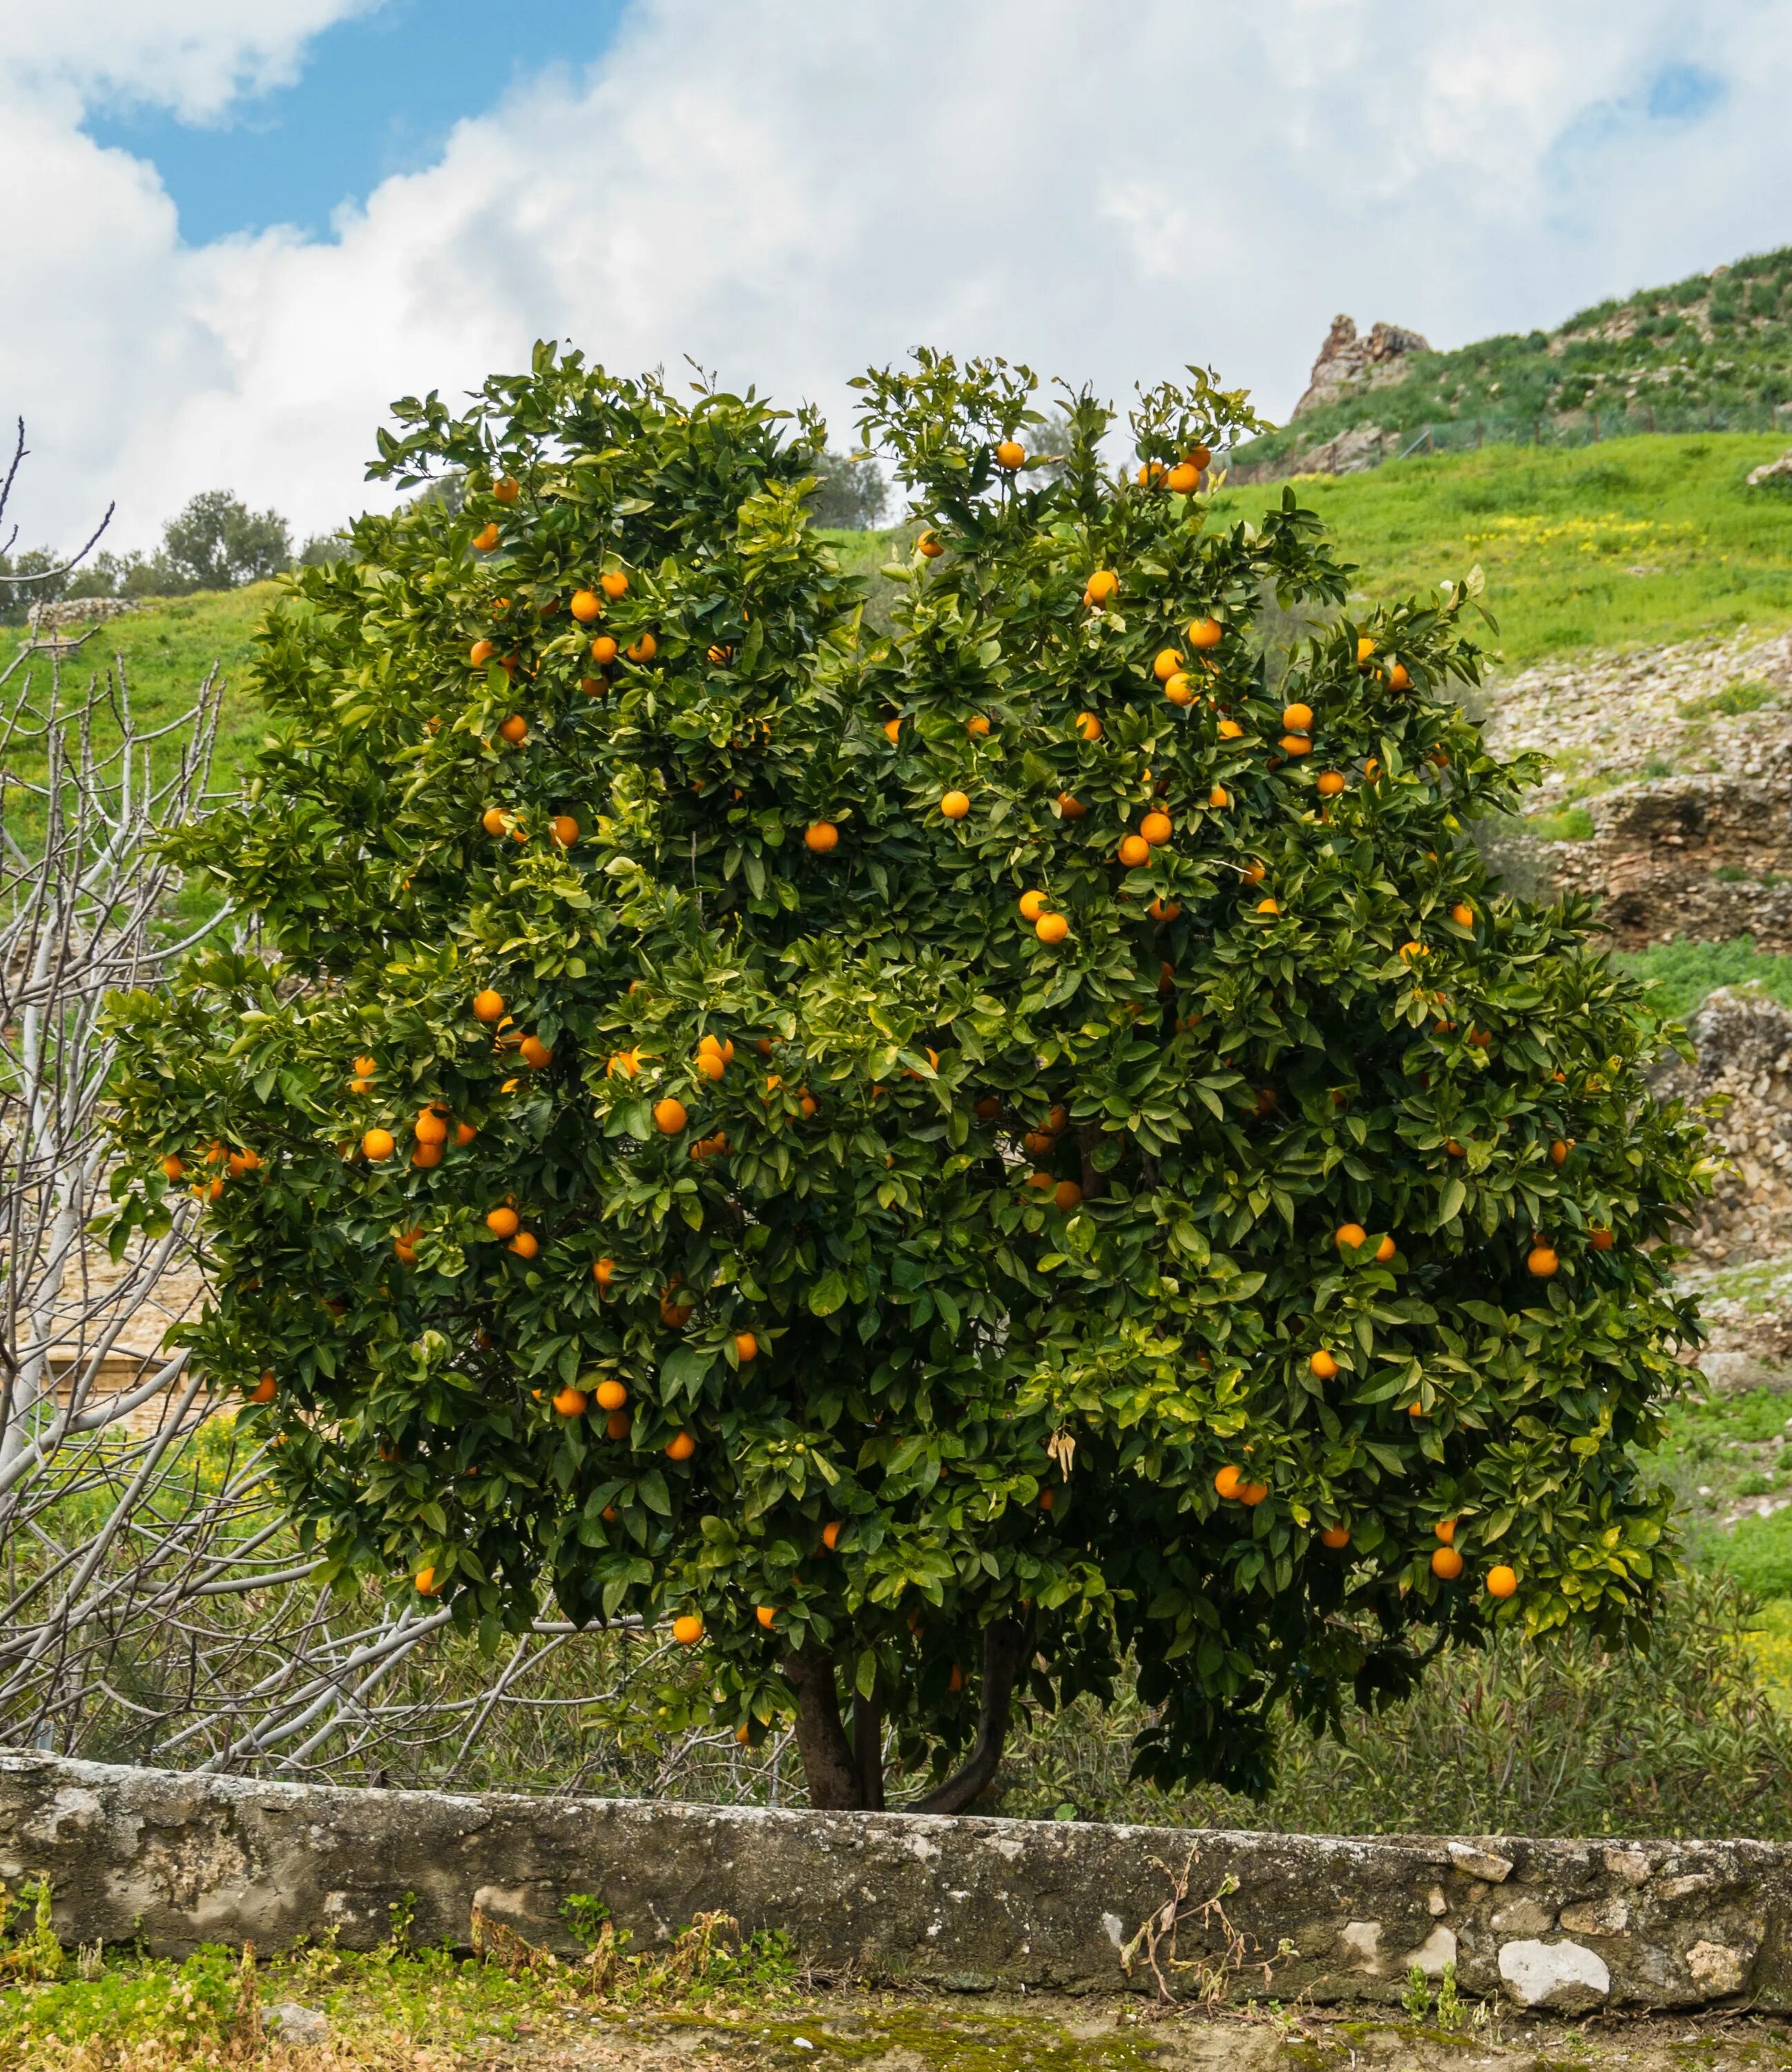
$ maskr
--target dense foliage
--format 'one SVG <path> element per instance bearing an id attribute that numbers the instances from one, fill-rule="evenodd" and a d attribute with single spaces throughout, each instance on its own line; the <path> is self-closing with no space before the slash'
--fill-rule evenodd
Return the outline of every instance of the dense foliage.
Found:
<path id="1" fill-rule="evenodd" d="M 1409 1687 L 1426 1648 L 1497 1623 L 1632 1631 L 1658 1577 L 1667 1498 L 1637 1467 L 1692 1320 L 1665 1289 L 1661 1240 L 1700 1183 L 1697 1131 L 1643 1088 L 1658 1035 L 1635 989 L 1588 948 L 1589 914 L 1495 897 L 1460 828 L 1515 791 L 1456 701 L 1476 671 L 1467 586 L 1366 615 L 1291 492 L 1257 524 L 1216 520 L 1201 489 L 1203 450 L 1252 419 L 1204 377 L 1145 397 L 1131 419 L 1139 479 L 1104 471 L 1110 413 L 1074 397 L 1062 467 L 1026 468 L 1034 384 L 1024 370 L 935 358 L 864 380 L 864 432 L 894 458 L 923 523 L 890 639 L 873 638 L 805 510 L 822 429 L 746 398 L 618 380 L 548 350 L 456 419 L 434 397 L 401 405 L 380 471 L 466 470 L 466 504 L 360 521 L 349 559 L 298 572 L 262 637 L 261 688 L 277 726 L 238 802 L 189 831 L 181 850 L 261 924 L 262 949 L 199 956 L 172 991 L 120 1005 L 121 1240 L 177 1186 L 203 1192 L 219 1283 L 194 1349 L 269 1427 L 293 1509 L 333 1564 L 439 1597 L 491 1644 L 552 1598 L 575 1619 L 672 1617 L 713 1672 L 693 1701 L 752 1741 L 791 1712 L 817 1802 L 879 1803 L 885 1733 L 910 1770 L 971 1759 L 923 1803 L 963 1805 L 990 1777 L 1013 1702 L 1108 1694 L 1129 1650 L 1150 1715 L 1136 1753 L 1143 1775 L 1262 1786 L 1278 1696 L 1314 1725 Z"/>

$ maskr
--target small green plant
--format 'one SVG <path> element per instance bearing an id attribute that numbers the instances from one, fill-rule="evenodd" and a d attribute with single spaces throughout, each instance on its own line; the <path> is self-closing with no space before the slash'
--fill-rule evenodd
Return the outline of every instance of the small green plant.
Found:
<path id="1" fill-rule="evenodd" d="M 1432 1995 L 1425 1974 L 1416 1963 L 1409 1967 L 1405 1987 L 1401 1996 L 1400 2004 L 1406 2013 L 1416 2021 L 1424 2021 L 1431 2011 Z"/>
<path id="2" fill-rule="evenodd" d="M 1681 704 L 1678 710 L 1680 718 L 1695 720 L 1716 716 L 1740 716 L 1777 702 L 1778 696 L 1773 686 L 1761 679 L 1746 679 L 1728 685 L 1716 693 Z"/>
<path id="3" fill-rule="evenodd" d="M 1593 839 L 1597 831 L 1591 813 L 1583 806 L 1575 806 L 1556 813 L 1539 813 L 1527 816 L 1526 825 L 1538 840 L 1547 841 L 1577 841 Z"/>
<path id="4" fill-rule="evenodd" d="M 578 1893 L 568 1896 L 560 1910 L 574 1938 L 588 1951 L 597 1947 L 603 1928 L 610 1923 L 612 1913 L 606 1902 L 592 1894 Z"/>
<path id="5" fill-rule="evenodd" d="M 1460 1996 L 1457 1985 L 1456 1966 L 1453 1960 L 1445 1964 L 1436 2001 L 1436 2025 L 1446 2032 L 1454 2033 L 1467 2027 L 1469 2018 L 1469 2010 Z"/>

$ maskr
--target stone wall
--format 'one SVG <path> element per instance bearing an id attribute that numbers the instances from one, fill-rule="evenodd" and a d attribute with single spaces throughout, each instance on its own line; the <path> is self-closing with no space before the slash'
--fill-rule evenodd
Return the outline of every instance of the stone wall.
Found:
<path id="1" fill-rule="evenodd" d="M 1173 1989 L 1334 2002 L 1395 2000 L 1415 1964 L 1434 1982 L 1453 1962 L 1462 1991 L 1573 2013 L 1601 2007 L 1684 2008 L 1721 2002 L 1792 2010 L 1792 1849 L 1759 1843 L 1320 1838 L 913 1815 L 850 1815 L 609 1800 L 351 1790 L 119 1768 L 19 1753 L 0 1756 L 0 1877 L 51 1879 L 56 1928 L 66 1942 L 142 1939 L 154 1953 L 182 1955 L 201 1942 L 253 1940 L 264 1951 L 333 1932 L 346 1947 L 369 1947 L 387 1936 L 393 1906 L 410 1900 L 417 1940 L 465 1944 L 475 1906 L 538 1943 L 572 1953 L 560 1910 L 573 1893 L 601 1896 L 640 1948 L 667 1941 L 700 1910 L 724 1909 L 749 1928 L 780 1927 L 817 1973 L 968 1988 L 1025 1985 L 1073 1992 L 1157 1988 L 1142 1944 L 1128 1970 L 1121 1955 L 1149 1922 L 1157 1936 L 1155 1970 Z"/>

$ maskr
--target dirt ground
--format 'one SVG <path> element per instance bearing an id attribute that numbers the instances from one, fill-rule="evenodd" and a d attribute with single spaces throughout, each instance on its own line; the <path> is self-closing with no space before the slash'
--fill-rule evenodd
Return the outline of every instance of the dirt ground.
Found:
<path id="1" fill-rule="evenodd" d="M 893 1994 L 820 1997 L 803 2010 L 727 2015 L 564 2012 L 557 2031 L 544 2024 L 506 2050 L 509 2062 L 548 2068 L 861 2066 L 889 2072 L 1469 2072 L 1483 2066 L 1508 2072 L 1568 2072 L 1568 2068 L 1627 2067 L 1627 2072 L 1774 2072 L 1792 2066 L 1792 2024 L 1765 2016 L 1596 2018 L 1564 2023 L 1502 2012 L 1470 2012 L 1467 2027 L 1454 2034 L 1356 2010 L 1339 2013 L 1268 2004 L 1235 2012 L 1161 2011 L 1149 2004 L 976 1995 L 943 2002 Z"/>

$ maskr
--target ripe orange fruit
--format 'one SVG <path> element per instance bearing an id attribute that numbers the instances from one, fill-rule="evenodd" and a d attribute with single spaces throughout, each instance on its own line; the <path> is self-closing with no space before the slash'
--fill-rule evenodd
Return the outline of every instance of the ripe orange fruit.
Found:
<path id="1" fill-rule="evenodd" d="M 1169 841 L 1173 828 L 1169 816 L 1159 809 L 1147 814 L 1141 822 L 1139 832 L 1147 844 L 1155 846 L 1161 845 Z"/>
<path id="2" fill-rule="evenodd" d="M 691 1646 L 701 1640 L 704 1633 L 704 1623 L 701 1617 L 693 1613 L 681 1615 L 674 1620 L 672 1626 L 673 1638 L 680 1645 Z"/>
<path id="3" fill-rule="evenodd" d="M 1082 1190 L 1076 1182 L 1067 1180 L 1058 1182 L 1053 1190 L 1053 1197 L 1055 1206 L 1061 1212 L 1068 1214 L 1079 1205 L 1083 1198 Z"/>
<path id="4" fill-rule="evenodd" d="M 177 1154 L 169 1153 L 160 1161 L 161 1168 L 166 1178 L 171 1182 L 183 1177 L 187 1169 L 184 1162 Z"/>
<path id="5" fill-rule="evenodd" d="M 1340 1250 L 1359 1248 L 1367 1242 L 1367 1233 L 1362 1226 L 1353 1222 L 1339 1227 L 1334 1234 L 1334 1244 Z"/>
<path id="6" fill-rule="evenodd" d="M 1556 1252 L 1549 1246 L 1539 1243 L 1532 1248 L 1527 1257 L 1527 1271 L 1535 1277 L 1546 1278 L 1553 1277 L 1559 1269 L 1559 1260 Z"/>
<path id="7" fill-rule="evenodd" d="M 479 668 L 486 664 L 495 652 L 495 643 L 490 639 L 482 638 L 473 643 L 469 652 L 469 660 L 471 667 Z"/>
<path id="8" fill-rule="evenodd" d="M 1010 438 L 1001 441 L 995 448 L 995 456 L 998 467 L 1010 472 L 1021 469 L 1025 458 L 1025 449 L 1019 442 Z"/>
<path id="9" fill-rule="evenodd" d="M 569 608 L 572 617 L 582 624 L 588 624 L 602 615 L 604 606 L 602 598 L 593 590 L 582 588 L 574 592 L 570 601 Z"/>
<path id="10" fill-rule="evenodd" d="M 1062 818 L 1073 821 L 1079 820 L 1086 816 L 1087 808 L 1071 795 L 1067 792 L 1060 792 L 1056 801 Z"/>
<path id="11" fill-rule="evenodd" d="M 1377 644 L 1374 639 L 1367 635 L 1358 637 L 1356 646 L 1356 659 L 1359 668 L 1366 665 L 1376 650 Z"/>
<path id="12" fill-rule="evenodd" d="M 640 1066 L 639 1047 L 631 1047 L 612 1054 L 606 1064 L 606 1076 L 620 1076 L 632 1078 L 638 1075 Z"/>
<path id="13" fill-rule="evenodd" d="M 1342 793 L 1346 787 L 1346 779 L 1341 773 L 1335 771 L 1327 771 L 1319 774 L 1315 787 L 1321 796 L 1333 797 Z"/>
<path id="14" fill-rule="evenodd" d="M 658 652 L 656 638 L 651 632 L 645 632 L 624 651 L 627 659 L 638 664 L 643 664 L 654 659 Z"/>
<path id="15" fill-rule="evenodd" d="M 1210 616 L 1202 616 L 1192 620 L 1186 629 L 1186 636 L 1191 646 L 1199 651 L 1210 650 L 1221 643 L 1224 632 L 1223 626 Z"/>
<path id="16" fill-rule="evenodd" d="M 503 809 L 495 806 L 486 809 L 481 817 L 481 824 L 486 833 L 495 837 L 505 832 L 507 817 Z"/>
<path id="17" fill-rule="evenodd" d="M 1254 886 L 1261 883 L 1266 874 L 1266 866 L 1260 861 L 1255 861 L 1245 868 L 1241 874 L 1243 882 L 1248 886 Z"/>
<path id="18" fill-rule="evenodd" d="M 1047 1171 L 1036 1171 L 1029 1174 L 1024 1184 L 1029 1189 L 1038 1192 L 1045 1193 L 1052 1191 L 1056 1184 L 1054 1177 Z"/>
<path id="19" fill-rule="evenodd" d="M 946 792 L 940 800 L 939 809 L 943 817 L 954 821 L 967 816 L 970 809 L 970 802 L 968 796 L 960 791 L 951 790 Z"/>
<path id="20" fill-rule="evenodd" d="M 533 1234 L 525 1231 L 520 1231 L 511 1240 L 507 1248 L 514 1254 L 527 1260 L 536 1257 L 539 1250 L 538 1240 Z"/>
<path id="21" fill-rule="evenodd" d="M 756 1359 L 759 1349 L 756 1336 L 751 1330 L 744 1330 L 735 1334 L 734 1345 L 737 1357 L 743 1365 Z"/>
<path id="22" fill-rule="evenodd" d="M 830 1521 L 823 1527 L 822 1538 L 824 1546 L 830 1552 L 836 1550 L 842 1528 L 842 1523 L 839 1521 Z"/>
<path id="23" fill-rule="evenodd" d="M 228 1170 L 233 1177 L 241 1177 L 248 1172 L 259 1169 L 261 1162 L 258 1154 L 251 1149 L 230 1152 L 228 1159 Z"/>
<path id="24" fill-rule="evenodd" d="M 1184 462 L 1172 467 L 1166 476 L 1167 486 L 1173 492 L 1182 495 L 1192 494 L 1198 487 L 1201 471 L 1190 462 Z"/>
<path id="25" fill-rule="evenodd" d="M 771 1629 L 776 1616 L 776 1608 L 766 1605 L 755 1606 L 755 1617 L 762 1628 L 768 1630 Z"/>
<path id="26" fill-rule="evenodd" d="M 1099 569 L 1091 574 L 1086 585 L 1087 594 L 1092 602 L 1098 604 L 1106 602 L 1116 594 L 1118 586 L 1118 578 L 1112 571 Z"/>
<path id="27" fill-rule="evenodd" d="M 688 1432 L 679 1432 L 668 1441 L 664 1449 L 668 1457 L 675 1462 L 682 1462 L 692 1457 L 696 1450 L 696 1441 Z"/>
<path id="28" fill-rule="evenodd" d="M 1255 910 L 1257 913 L 1268 916 L 1278 915 L 1281 911 L 1279 902 L 1273 897 L 1266 897 L 1258 903 Z"/>
<path id="29" fill-rule="evenodd" d="M 1027 891 L 1021 896 L 1018 904 L 1020 914 L 1028 922 L 1036 922 L 1046 908 L 1048 903 L 1045 894 L 1038 891 Z"/>
<path id="30" fill-rule="evenodd" d="M 975 1104 L 975 1112 L 981 1120 L 992 1121 L 997 1119 L 1001 1112 L 1001 1102 L 997 1096 L 989 1096 L 979 1100 Z"/>
<path id="31" fill-rule="evenodd" d="M 361 1151 L 371 1161 L 382 1161 L 392 1156 L 396 1148 L 395 1139 L 388 1131 L 377 1127 L 367 1130 L 361 1140 Z"/>
<path id="32" fill-rule="evenodd" d="M 686 1127 L 688 1120 L 687 1111 L 680 1102 L 668 1096 L 655 1104 L 652 1112 L 656 1128 L 663 1134 L 670 1135 L 677 1134 Z"/>
<path id="33" fill-rule="evenodd" d="M 413 1124 L 413 1134 L 418 1144 L 439 1145 L 446 1141 L 448 1132 L 447 1122 L 432 1109 L 425 1109 L 418 1115 Z"/>
<path id="34" fill-rule="evenodd" d="M 987 738 L 990 731 L 990 721 L 985 717 L 980 715 L 972 717 L 966 724 L 966 731 L 968 737 L 974 739 Z"/>
<path id="35" fill-rule="evenodd" d="M 1370 782 L 1374 782 L 1380 775 L 1380 766 L 1378 758 L 1371 757 L 1365 759 L 1362 766 L 1364 776 Z"/>
<path id="36" fill-rule="evenodd" d="M 1231 797 L 1224 787 L 1216 783 L 1210 788 L 1208 802 L 1210 807 L 1215 809 L 1224 809 L 1231 805 Z"/>
<path id="37" fill-rule="evenodd" d="M 577 843 L 580 836 L 579 824 L 572 816 L 559 814 L 549 820 L 549 830 L 555 841 L 561 846 L 569 848 Z"/>
<path id="38" fill-rule="evenodd" d="M 356 1076 L 371 1079 L 376 1075 L 377 1069 L 377 1061 L 369 1055 L 358 1055 L 354 1061 L 352 1069 Z"/>
<path id="39" fill-rule="evenodd" d="M 1608 1226 L 1596 1224 L 1590 1227 L 1589 1240 L 1593 1249 L 1601 1252 L 1611 1250 L 1615 1244 L 1615 1232 Z"/>
<path id="40" fill-rule="evenodd" d="M 612 1285 L 617 1270 L 614 1259 L 606 1256 L 594 1261 L 592 1268 L 593 1276 L 600 1289 L 606 1289 Z"/>
<path id="41" fill-rule="evenodd" d="M 1289 734 L 1281 738 L 1278 744 L 1284 754 L 1292 759 L 1305 756 L 1312 752 L 1311 739 L 1303 735 Z"/>
<path id="42" fill-rule="evenodd" d="M 512 504 L 516 500 L 520 492 L 520 485 L 514 477 L 506 475 L 494 483 L 491 493 L 495 500 L 505 505 Z"/>
<path id="43" fill-rule="evenodd" d="M 1473 910 L 1465 902 L 1458 902 L 1450 909 L 1450 919 L 1459 926 L 1466 928 L 1472 927 L 1475 918 Z"/>
<path id="44" fill-rule="evenodd" d="M 1416 940 L 1411 940 L 1400 946 L 1399 954 L 1403 960 L 1408 962 L 1427 954 L 1426 946 Z"/>
<path id="45" fill-rule="evenodd" d="M 618 1409 L 609 1413 L 606 1418 L 605 1427 L 606 1437 L 613 1441 L 619 1441 L 628 1437 L 632 1427 L 632 1417 L 626 1409 Z"/>
<path id="46" fill-rule="evenodd" d="M 1192 703 L 1194 693 L 1192 680 L 1185 672 L 1177 671 L 1164 681 L 1164 694 L 1169 702 L 1179 707 L 1186 707 Z"/>
<path id="47" fill-rule="evenodd" d="M 1550 1145 L 1549 1155 L 1552 1164 L 1559 1168 L 1565 1163 L 1570 1148 L 1566 1141 L 1556 1139 Z"/>
<path id="48" fill-rule="evenodd" d="M 1118 860 L 1128 868 L 1136 868 L 1144 865 L 1149 859 L 1151 846 L 1141 835 L 1129 835 L 1122 839 L 1118 847 Z"/>
<path id="49" fill-rule="evenodd" d="M 523 1061 L 532 1069 L 544 1069 L 551 1061 L 553 1054 L 550 1049 L 533 1035 L 524 1037 L 519 1046 L 519 1051 Z"/>
<path id="50" fill-rule="evenodd" d="M 604 572 L 599 579 L 599 586 L 606 597 L 612 602 L 619 600 L 627 594 L 630 579 L 619 569 Z"/>
<path id="51" fill-rule="evenodd" d="M 1412 679 L 1408 672 L 1404 664 L 1395 662 L 1389 672 L 1387 680 L 1391 688 L 1396 690 L 1402 690 L 1410 687 Z"/>
<path id="52" fill-rule="evenodd" d="M 896 745 L 899 741 L 901 722 L 899 717 L 894 717 L 883 723 L 883 730 L 887 738 L 892 745 Z"/>
<path id="53" fill-rule="evenodd" d="M 591 642 L 590 652 L 593 660 L 601 666 L 606 666 L 614 661 L 619 652 L 619 643 L 612 636 L 602 635 L 596 638 Z"/>
<path id="54" fill-rule="evenodd" d="M 255 1388 L 250 1392 L 249 1400 L 253 1404 L 265 1404 L 274 1400 L 277 1394 L 277 1384 L 272 1369 L 264 1370 Z"/>
<path id="55" fill-rule="evenodd" d="M 831 853 L 836 848 L 839 839 L 838 828 L 833 824 L 820 820 L 808 826 L 805 831 L 804 838 L 805 846 L 812 853 L 824 854 Z"/>
<path id="56" fill-rule="evenodd" d="M 1183 668 L 1185 657 L 1179 650 L 1166 648 L 1158 652 L 1153 661 L 1153 668 L 1155 677 L 1161 684 L 1165 683 Z"/>
<path id="57" fill-rule="evenodd" d="M 1461 1574 L 1464 1565 L 1463 1557 L 1453 1547 L 1446 1545 L 1437 1548 L 1430 1556 L 1430 1566 L 1432 1573 L 1441 1580 L 1448 1581 L 1453 1581 Z"/>
<path id="58" fill-rule="evenodd" d="M 921 533 L 917 541 L 917 551 L 927 559 L 938 558 L 943 552 L 943 545 L 931 531 Z"/>
<path id="59" fill-rule="evenodd" d="M 1223 1498 L 1230 1499 L 1237 1496 L 1242 1479 L 1242 1471 L 1237 1466 L 1229 1464 L 1219 1469 L 1214 1478 L 1214 1486 L 1217 1492 Z"/>
<path id="60" fill-rule="evenodd" d="M 1513 1595 L 1517 1589 L 1519 1579 L 1514 1568 L 1505 1564 L 1496 1564 L 1489 1570 L 1486 1581 L 1488 1593 L 1497 1599 L 1505 1599 Z"/>
<path id="61" fill-rule="evenodd" d="M 1456 1519 L 1451 1518 L 1436 1522 L 1433 1527 L 1435 1536 L 1441 1544 L 1447 1545 L 1453 1544 L 1457 1523 Z"/>
<path id="62" fill-rule="evenodd" d="M 583 1415 L 587 1407 L 587 1398 L 582 1392 L 569 1384 L 561 1388 L 553 1397 L 553 1407 L 559 1415 L 569 1418 Z"/>
<path id="63" fill-rule="evenodd" d="M 416 1589 L 422 1596 L 433 1596 L 438 1593 L 439 1586 L 434 1568 L 431 1565 L 425 1565 L 417 1571 L 413 1579 Z"/>
<path id="64" fill-rule="evenodd" d="M 799 1110 L 805 1118 L 812 1118 L 819 1111 L 819 1104 L 806 1087 L 799 1091 Z"/>
<path id="65" fill-rule="evenodd" d="M 487 1213 L 484 1219 L 487 1229 L 495 1236 L 507 1239 L 516 1234 L 520 1227 L 520 1218 L 515 1209 L 502 1205 Z"/>
<path id="66" fill-rule="evenodd" d="M 499 528 L 495 521 L 489 521 L 474 537 L 471 543 L 475 550 L 481 553 L 491 553 L 499 545 L 501 536 Z"/>
<path id="67" fill-rule="evenodd" d="M 1311 1356 L 1309 1362 L 1309 1370 L 1318 1379 L 1329 1379 L 1335 1377 L 1339 1370 L 1336 1359 L 1327 1350 L 1321 1348 L 1316 1350 Z"/>
<path id="68" fill-rule="evenodd" d="M 1069 931 L 1069 923 L 1063 915 L 1052 912 L 1041 914 L 1034 924 L 1034 932 L 1038 940 L 1049 946 L 1056 944 L 1064 940 Z"/>
<path id="69" fill-rule="evenodd" d="M 1182 910 L 1179 902 L 1173 901 L 1166 902 L 1160 897 L 1153 900 L 1147 910 L 1149 917 L 1158 923 L 1171 922 L 1178 918 Z M 1173 981 L 1173 971 L 1167 965 L 1165 969 L 1169 972 L 1170 981 Z"/>
<path id="70" fill-rule="evenodd" d="M 659 1305 L 662 1319 L 670 1328 L 680 1328 L 693 1314 L 693 1305 L 678 1301 L 675 1292 L 681 1282 L 681 1276 L 674 1276 L 661 1292 Z"/>
<path id="71" fill-rule="evenodd" d="M 1265 1499 L 1269 1493 L 1267 1484 L 1257 1482 L 1246 1481 L 1240 1484 L 1237 1492 L 1239 1501 L 1249 1507 L 1253 1507 Z"/>
<path id="72" fill-rule="evenodd" d="M 518 745 L 526 739 L 528 734 L 528 723 L 521 714 L 512 713 L 500 725 L 497 731 L 503 739 L 512 745 Z"/>
<path id="73" fill-rule="evenodd" d="M 718 1051 L 700 1051 L 695 1060 L 696 1069 L 701 1075 L 713 1082 L 721 1080 L 725 1074 L 726 1060 Z"/>
<path id="74" fill-rule="evenodd" d="M 1220 720 L 1216 730 L 1221 739 L 1231 740 L 1242 738 L 1243 729 L 1238 722 L 1228 717 Z"/>
<path id="75" fill-rule="evenodd" d="M 1391 1261 L 1396 1255 L 1397 1248 L 1391 1235 L 1384 1235 L 1378 1244 L 1375 1256 L 1376 1262 L 1385 1264 Z"/>
<path id="76" fill-rule="evenodd" d="M 1465 1155 L 1463 1145 L 1457 1140 L 1451 1138 L 1446 1140 L 1444 1148 L 1447 1155 L 1453 1157 L 1460 1157 Z"/>
<path id="77" fill-rule="evenodd" d="M 1313 708 L 1303 702 L 1293 702 L 1285 707 L 1282 717 L 1282 723 L 1286 731 L 1301 734 L 1310 733 L 1313 722 Z"/>
<path id="78" fill-rule="evenodd" d="M 1324 1529 L 1319 1536 L 1322 1545 L 1334 1550 L 1340 1550 L 1350 1544 L 1350 1535 L 1348 1528 L 1342 1526 L 1334 1526 Z"/>
<path id="79" fill-rule="evenodd" d="M 614 1378 L 607 1378 L 599 1383 L 595 1392 L 595 1400 L 599 1408 L 607 1412 L 622 1408 L 628 1400 L 628 1392 L 625 1385 Z"/>

